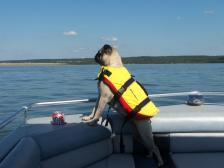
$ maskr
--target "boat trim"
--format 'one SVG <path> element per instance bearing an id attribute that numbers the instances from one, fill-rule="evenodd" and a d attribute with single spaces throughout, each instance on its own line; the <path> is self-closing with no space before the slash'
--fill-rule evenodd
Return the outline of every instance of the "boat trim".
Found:
<path id="1" fill-rule="evenodd" d="M 96 102 L 97 98 L 90 98 L 88 99 L 79 99 L 71 100 L 59 101 L 55 101 L 43 102 L 33 103 L 27 106 L 24 106 L 19 110 L 11 115 L 0 123 L 0 130 L 7 126 L 9 124 L 16 119 L 16 118 L 19 114 L 24 113 L 24 124 L 26 123 L 27 119 L 27 112 L 36 107 L 43 107 L 59 105 L 77 104 L 81 103 L 85 103 Z M 173 93 L 155 94 L 150 95 L 150 98 L 170 97 L 175 96 L 184 96 L 194 94 L 199 94 L 206 95 L 211 96 L 209 95 L 220 96 L 224 96 L 224 92 L 206 92 L 193 91 L 189 92 L 185 92 Z"/>

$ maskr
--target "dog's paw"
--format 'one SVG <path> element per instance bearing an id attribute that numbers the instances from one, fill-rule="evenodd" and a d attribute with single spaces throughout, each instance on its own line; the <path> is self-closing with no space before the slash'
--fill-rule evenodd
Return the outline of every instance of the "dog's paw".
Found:
<path id="1" fill-rule="evenodd" d="M 94 119 L 96 118 L 89 120 L 88 121 L 84 121 L 84 123 L 86 123 L 90 126 L 96 126 L 99 120 L 100 119 Z"/>
<path id="2" fill-rule="evenodd" d="M 88 116 L 84 116 L 82 117 L 82 121 L 88 121 L 94 118 L 90 115 Z"/>

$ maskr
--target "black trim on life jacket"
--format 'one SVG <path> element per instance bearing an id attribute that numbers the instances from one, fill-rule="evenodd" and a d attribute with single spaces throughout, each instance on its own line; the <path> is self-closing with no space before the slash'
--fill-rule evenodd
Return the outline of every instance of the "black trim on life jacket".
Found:
<path id="1" fill-rule="evenodd" d="M 95 79 L 96 80 L 102 81 L 105 74 L 106 75 L 109 77 L 112 73 L 108 70 L 105 70 L 103 68 L 99 75 L 100 76 Z"/>
<path id="2" fill-rule="evenodd" d="M 145 93 L 148 97 L 148 92 L 146 90 L 140 82 L 136 81 Z"/>
<path id="3" fill-rule="evenodd" d="M 137 113 L 148 103 L 152 100 L 149 99 L 149 97 L 146 97 L 143 101 L 134 108 L 128 115 L 130 115 L 130 117 L 137 115 L 135 114 Z"/>

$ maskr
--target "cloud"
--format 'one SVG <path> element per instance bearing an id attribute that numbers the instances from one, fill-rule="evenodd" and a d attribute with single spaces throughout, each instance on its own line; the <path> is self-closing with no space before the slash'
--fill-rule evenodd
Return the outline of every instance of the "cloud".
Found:
<path id="1" fill-rule="evenodd" d="M 73 52 L 77 53 L 78 52 L 85 50 L 87 49 L 82 47 L 81 47 L 77 49 L 72 50 L 74 51 Z"/>
<path id="2" fill-rule="evenodd" d="M 118 49 L 120 47 L 117 45 L 111 45 L 115 48 Z"/>
<path id="3" fill-rule="evenodd" d="M 112 36 L 111 41 L 115 41 L 114 42 L 119 40 L 115 37 L 113 37 Z"/>
<path id="4" fill-rule="evenodd" d="M 80 51 L 78 49 L 74 49 L 74 50 L 72 51 L 76 53 Z"/>
<path id="5" fill-rule="evenodd" d="M 62 33 L 66 36 L 76 36 L 77 34 L 78 33 L 72 30 L 70 31 L 69 31 Z"/>
<path id="6" fill-rule="evenodd" d="M 177 16 L 176 19 L 178 20 L 182 20 L 182 17 L 181 16 Z"/>
<path id="7" fill-rule="evenodd" d="M 203 11 L 204 15 L 212 15 L 216 12 L 213 10 L 205 10 Z"/>
<path id="8" fill-rule="evenodd" d="M 101 37 L 101 41 L 102 40 L 106 42 L 117 42 L 118 40 L 118 38 L 116 37 L 103 37 L 105 36 Z"/>

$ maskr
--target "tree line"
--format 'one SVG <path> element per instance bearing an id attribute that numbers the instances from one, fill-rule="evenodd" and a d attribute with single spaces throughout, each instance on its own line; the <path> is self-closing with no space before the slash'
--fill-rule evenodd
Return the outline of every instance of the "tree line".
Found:
<path id="1" fill-rule="evenodd" d="M 196 56 L 148 56 L 128 57 L 123 57 L 122 59 L 125 64 L 168 64 L 187 63 L 224 63 L 224 56 L 200 56 L 194 55 Z M 42 59 L 22 60 L 16 60 L 0 61 L 0 63 L 52 63 L 73 64 L 95 64 L 94 58 L 76 58 L 72 59 Z"/>

